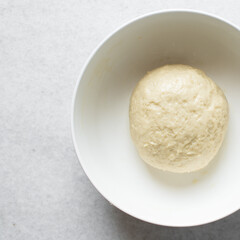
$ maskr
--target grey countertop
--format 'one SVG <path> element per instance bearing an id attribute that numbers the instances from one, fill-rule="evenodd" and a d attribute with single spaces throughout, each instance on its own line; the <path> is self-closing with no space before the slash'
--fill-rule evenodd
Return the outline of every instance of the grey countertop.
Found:
<path id="1" fill-rule="evenodd" d="M 240 26 L 240 2 L 233 0 L 223 1 L 213 0 L 203 1 L 191 0 L 146 1 L 132 0 L 128 1 L 60 0 L 5 0 L 0 2 L 0 138 L 0 240 L 96 240 L 118 240 L 165 239 L 169 240 L 188 239 L 223 239 L 240 240 L 240 211 L 222 220 L 203 226 L 187 228 L 173 228 L 158 226 L 143 222 L 127 215 L 108 203 L 93 187 L 82 170 L 75 153 L 71 138 L 70 123 L 71 100 L 74 87 L 80 71 L 89 54 L 103 38 L 117 27 L 135 17 L 153 11 L 171 8 L 187 8 L 201 10 L 216 14 L 227 19 Z"/>

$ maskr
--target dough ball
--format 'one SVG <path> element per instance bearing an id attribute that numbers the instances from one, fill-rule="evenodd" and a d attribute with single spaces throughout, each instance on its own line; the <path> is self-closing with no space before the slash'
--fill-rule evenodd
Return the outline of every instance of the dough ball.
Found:
<path id="1" fill-rule="evenodd" d="M 172 172 L 177 172 L 182 173 L 196 171 L 206 166 L 214 157 L 218 151 L 223 141 L 227 126 L 228 120 L 228 103 L 221 89 L 207 76 L 202 71 L 186 65 L 166 65 L 150 72 L 141 80 L 140 80 L 132 94 L 131 99 L 129 112 L 130 122 L 130 130 L 132 138 L 141 158 L 147 163 L 156 168 Z"/>

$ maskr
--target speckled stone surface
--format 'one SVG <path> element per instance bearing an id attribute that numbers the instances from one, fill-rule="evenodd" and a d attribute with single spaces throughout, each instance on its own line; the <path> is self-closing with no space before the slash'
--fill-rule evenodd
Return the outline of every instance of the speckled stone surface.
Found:
<path id="1" fill-rule="evenodd" d="M 86 177 L 76 157 L 71 138 L 70 121 L 71 100 L 74 87 L 80 71 L 89 54 L 103 38 L 117 27 L 135 17 L 153 11 L 171 8 L 187 8 L 201 10 L 217 14 L 240 26 L 240 2 L 234 0 L 222 1 L 191 0 L 145 1 L 132 0 L 128 1 L 58 0 L 2 0 L 0 4 L 0 152 L 0 240 L 123 240 L 153 240 L 157 239 L 178 240 L 205 240 L 212 239 L 223 240 L 227 239 L 240 240 L 240 211 L 224 219 L 207 225 L 188 228 L 173 228 L 158 226 L 143 222 L 127 215 L 108 203 L 95 189 Z"/>

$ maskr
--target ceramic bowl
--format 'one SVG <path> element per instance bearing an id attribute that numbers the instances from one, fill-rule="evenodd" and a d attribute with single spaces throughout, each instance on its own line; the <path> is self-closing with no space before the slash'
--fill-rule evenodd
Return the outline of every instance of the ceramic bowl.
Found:
<path id="1" fill-rule="evenodd" d="M 153 13 L 145 15 L 131 21 L 115 31 L 102 42 L 88 59 L 78 80 L 73 99 L 72 120 L 72 131 L 74 145 L 82 167 L 92 183 L 105 198 L 119 209 L 137 218 L 151 223 L 170 226 L 190 226 L 208 223 L 224 217 L 238 210 L 240 206 L 240 64 L 240 32 L 238 28 L 225 20 L 209 14 L 193 11 L 172 10 Z M 137 83 L 148 71 L 166 64 L 176 64 L 174 63 L 187 64 L 202 70 L 222 88 L 229 102 L 230 116 L 228 131 L 219 153 L 209 166 L 197 172 L 185 174 L 175 174 L 161 171 L 153 168 L 144 163 L 139 157 L 131 139 L 129 129 L 129 101 L 131 93 Z"/>

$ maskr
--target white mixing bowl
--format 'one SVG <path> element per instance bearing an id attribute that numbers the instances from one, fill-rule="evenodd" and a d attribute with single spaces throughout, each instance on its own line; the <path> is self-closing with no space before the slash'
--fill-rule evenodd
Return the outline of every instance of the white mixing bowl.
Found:
<path id="1" fill-rule="evenodd" d="M 240 32 L 237 27 L 219 18 L 208 14 L 192 11 L 164 11 L 149 14 L 131 21 L 113 33 L 96 49 L 87 62 L 77 83 L 73 99 L 72 126 L 73 141 L 82 167 L 93 184 L 104 197 L 121 210 L 135 217 L 152 223 L 171 226 L 190 226 L 202 224 L 214 221 L 230 214 L 239 209 L 240 205 Z M 208 167 L 198 172 L 187 174 L 176 174 L 160 171 L 145 164 L 139 157 L 130 137 L 128 113 L 130 95 L 137 82 L 144 76 L 146 72 L 163 65 L 173 63 L 187 64 L 201 69 L 215 81 L 223 90 L 229 102 L 230 112 L 230 118 L 227 136 L 218 155 Z"/>

